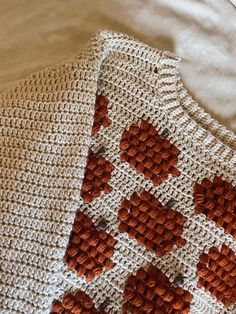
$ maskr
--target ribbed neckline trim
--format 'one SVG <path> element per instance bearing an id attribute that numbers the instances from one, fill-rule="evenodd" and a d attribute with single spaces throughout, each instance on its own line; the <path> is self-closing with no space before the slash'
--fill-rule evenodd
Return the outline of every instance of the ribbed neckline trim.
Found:
<path id="1" fill-rule="evenodd" d="M 213 119 L 209 113 L 205 112 L 203 108 L 195 101 L 193 99 L 185 87 L 180 75 L 179 67 L 180 65 L 181 59 L 169 52 L 162 52 L 161 57 L 159 62 L 160 66 L 159 71 L 159 82 L 162 87 L 160 88 L 161 94 L 161 102 L 162 108 L 167 110 L 170 116 L 170 118 L 183 132 L 189 138 L 199 147 L 200 147 L 213 158 L 230 166 L 235 167 L 236 165 L 236 137 L 234 133 L 230 131 L 224 126 L 220 124 L 217 120 Z M 168 92 L 168 98 L 167 100 L 165 91 L 167 86 L 170 86 L 169 76 L 172 75 L 172 81 L 173 87 L 172 95 Z"/>

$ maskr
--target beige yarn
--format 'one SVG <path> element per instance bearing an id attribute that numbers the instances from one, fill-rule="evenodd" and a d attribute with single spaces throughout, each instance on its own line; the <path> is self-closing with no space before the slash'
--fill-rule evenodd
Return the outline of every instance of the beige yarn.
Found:
<path id="1" fill-rule="evenodd" d="M 49 314 L 52 300 L 63 295 L 64 291 L 81 289 L 89 295 L 97 306 L 108 296 L 112 301 L 108 308 L 108 313 L 120 313 L 123 300 L 123 290 L 127 276 L 136 272 L 141 266 L 145 267 L 151 264 L 162 270 L 172 282 L 178 271 L 186 277 L 183 288 L 192 292 L 191 314 L 236 313 L 235 304 L 227 309 L 202 288 L 197 288 L 196 269 L 200 254 L 213 246 L 220 247 L 224 243 L 236 252 L 236 244 L 231 235 L 225 235 L 223 228 L 217 228 L 214 222 L 206 220 L 204 215 L 195 213 L 193 198 L 193 184 L 207 177 L 212 180 L 216 174 L 235 185 L 236 147 L 235 136 L 205 113 L 192 99 L 184 87 L 178 73 L 179 59 L 170 53 L 153 49 L 124 35 L 107 32 L 99 32 L 80 55 L 72 61 L 40 72 L 23 81 L 15 88 L 0 96 L 0 199 L 1 205 L 0 218 L 0 261 L 1 265 L 0 314 Z M 130 197 L 134 191 L 138 192 L 144 189 L 153 194 L 165 205 L 172 196 L 178 201 L 173 208 L 187 217 L 183 235 L 186 242 L 184 248 L 175 248 L 163 257 L 158 257 L 130 239 L 126 233 L 118 233 L 118 213 L 122 199 Z M 139 174 L 126 163 L 121 163 L 119 146 L 122 133 L 133 123 L 146 119 L 161 133 L 167 128 L 170 132 L 169 140 L 181 150 L 178 165 L 181 175 L 177 177 L 169 176 L 165 182 L 156 186 Z M 90 217 L 95 224 L 102 215 L 109 221 L 107 231 L 117 239 L 113 259 L 117 266 L 89 282 L 77 277 L 76 273 L 66 270 L 63 259 L 77 208 Z M 105 158 L 115 166 L 110 183 L 113 190 L 87 205 L 82 205 L 80 193 L 89 146 L 96 152 L 101 145 L 106 147 Z M 113 123 L 107 128 L 102 128 L 95 137 L 91 137 L 94 112 L 95 95 L 98 90 L 109 98 L 109 117 Z"/>

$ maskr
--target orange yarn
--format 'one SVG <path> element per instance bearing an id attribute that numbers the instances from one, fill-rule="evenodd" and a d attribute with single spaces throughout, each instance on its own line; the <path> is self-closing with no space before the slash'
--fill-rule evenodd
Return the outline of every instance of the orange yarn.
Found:
<path id="1" fill-rule="evenodd" d="M 103 230 L 98 231 L 89 217 L 83 213 L 79 211 L 76 215 L 68 247 L 67 248 L 65 256 L 65 260 L 70 270 L 76 270 L 78 276 L 82 277 L 83 275 L 87 281 L 91 281 L 95 276 L 100 276 L 104 268 L 108 270 L 114 267 L 114 263 L 111 261 L 114 251 L 114 247 L 117 241 L 109 234 Z"/>
<path id="2" fill-rule="evenodd" d="M 96 156 L 96 154 L 90 151 L 88 158 L 85 174 L 81 191 L 81 196 L 83 199 L 84 203 L 89 203 L 100 196 L 102 191 L 105 193 L 110 193 L 112 190 L 111 186 L 107 183 L 111 180 L 111 173 L 114 169 L 114 166 L 102 156 Z"/>
<path id="3" fill-rule="evenodd" d="M 130 127 L 128 131 L 124 130 L 120 144 L 120 148 L 122 152 L 120 157 L 122 162 L 128 162 L 132 168 L 136 169 L 137 173 L 143 173 L 145 179 L 150 179 L 155 186 L 168 179 L 168 173 L 175 177 L 180 175 L 179 170 L 175 167 L 177 163 L 179 152 L 178 148 L 175 145 L 171 144 L 169 140 L 163 138 L 151 124 L 146 121 L 142 120 L 140 126 L 134 122 Z"/>
<path id="4" fill-rule="evenodd" d="M 122 203 L 118 214 L 118 218 L 121 222 L 119 226 L 119 231 L 128 233 L 130 238 L 135 238 L 139 244 L 145 245 L 148 251 L 155 251 L 157 256 L 162 256 L 170 252 L 173 248 L 175 244 L 179 247 L 184 246 L 185 240 L 181 237 L 183 230 L 183 226 L 186 218 L 180 213 L 172 209 L 168 209 L 162 206 L 162 205 L 154 196 L 144 190 L 139 196 L 135 191 L 132 195 L 130 200 L 125 199 Z"/>
<path id="5" fill-rule="evenodd" d="M 175 314 L 187 314 L 190 310 L 190 303 L 192 299 L 192 295 L 187 291 L 180 287 L 175 288 L 164 273 L 163 273 L 158 269 L 151 265 L 146 272 L 143 268 L 138 270 L 136 276 L 130 275 L 127 280 L 124 291 L 124 302 L 121 313 L 126 314 L 130 313 L 135 314 L 149 314 L 153 313 L 158 314 L 166 314 L 170 313 Z"/>
<path id="6" fill-rule="evenodd" d="M 101 127 L 101 126 L 106 127 L 107 127 L 111 124 L 111 120 L 107 117 L 108 113 L 108 107 L 109 101 L 106 97 L 101 94 L 96 94 L 95 112 L 94 117 L 94 121 L 92 129 L 92 135 L 94 135 L 98 133 Z"/>
<path id="7" fill-rule="evenodd" d="M 225 307 L 229 306 L 236 303 L 236 256 L 234 252 L 227 246 L 223 244 L 220 252 L 216 247 L 211 247 L 208 254 L 204 253 L 200 254 L 200 260 L 197 266 L 197 273 L 199 278 L 198 283 L 198 287 L 204 287 L 205 290 L 210 292 L 212 296 L 216 297 L 217 300 L 223 303 Z"/>
<path id="8" fill-rule="evenodd" d="M 194 195 L 195 209 L 197 213 L 202 213 L 206 216 L 208 220 L 213 220 L 216 224 L 217 227 L 223 227 L 226 234 L 231 234 L 236 241 L 236 189 L 232 185 L 232 184 L 222 179 L 221 177 L 215 176 L 213 182 L 206 178 L 200 183 L 196 183 L 194 189 Z"/>
<path id="9" fill-rule="evenodd" d="M 62 300 L 62 301 L 57 300 L 53 302 L 52 308 L 50 314 L 106 314 L 106 312 L 96 310 L 92 301 L 88 295 L 83 292 L 83 291 L 80 290 L 74 295 L 70 293 L 64 296 Z"/>

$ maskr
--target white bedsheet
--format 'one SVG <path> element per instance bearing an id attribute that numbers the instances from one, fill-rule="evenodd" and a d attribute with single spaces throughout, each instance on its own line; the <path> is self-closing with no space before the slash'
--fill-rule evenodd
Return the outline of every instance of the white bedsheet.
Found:
<path id="1" fill-rule="evenodd" d="M 77 54 L 82 44 L 90 38 L 93 33 L 100 29 L 106 28 L 127 33 L 155 47 L 170 50 L 182 57 L 181 74 L 186 86 L 197 101 L 221 123 L 225 125 L 230 129 L 236 131 L 236 15 L 235 0 L 95 0 L 19 0 L 0 0 L 0 90 L 7 88 L 18 80 L 33 72 Z"/>

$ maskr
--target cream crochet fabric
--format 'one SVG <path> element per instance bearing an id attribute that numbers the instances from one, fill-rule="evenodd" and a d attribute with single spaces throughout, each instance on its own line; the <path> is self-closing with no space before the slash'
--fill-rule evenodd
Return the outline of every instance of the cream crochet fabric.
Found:
<path id="1" fill-rule="evenodd" d="M 72 61 L 42 71 L 19 83 L 17 87 L 0 96 L 0 182 L 1 220 L 0 255 L 1 261 L 0 314 L 96 313 L 138 313 L 177 313 L 210 314 L 236 313 L 236 219 L 235 136 L 205 113 L 189 95 L 180 79 L 178 69 L 179 59 L 170 53 L 153 49 L 124 35 L 101 31 L 91 41 L 80 55 Z M 51 309 L 54 298 L 58 300 Z M 63 298 L 68 291 L 72 293 Z"/>

